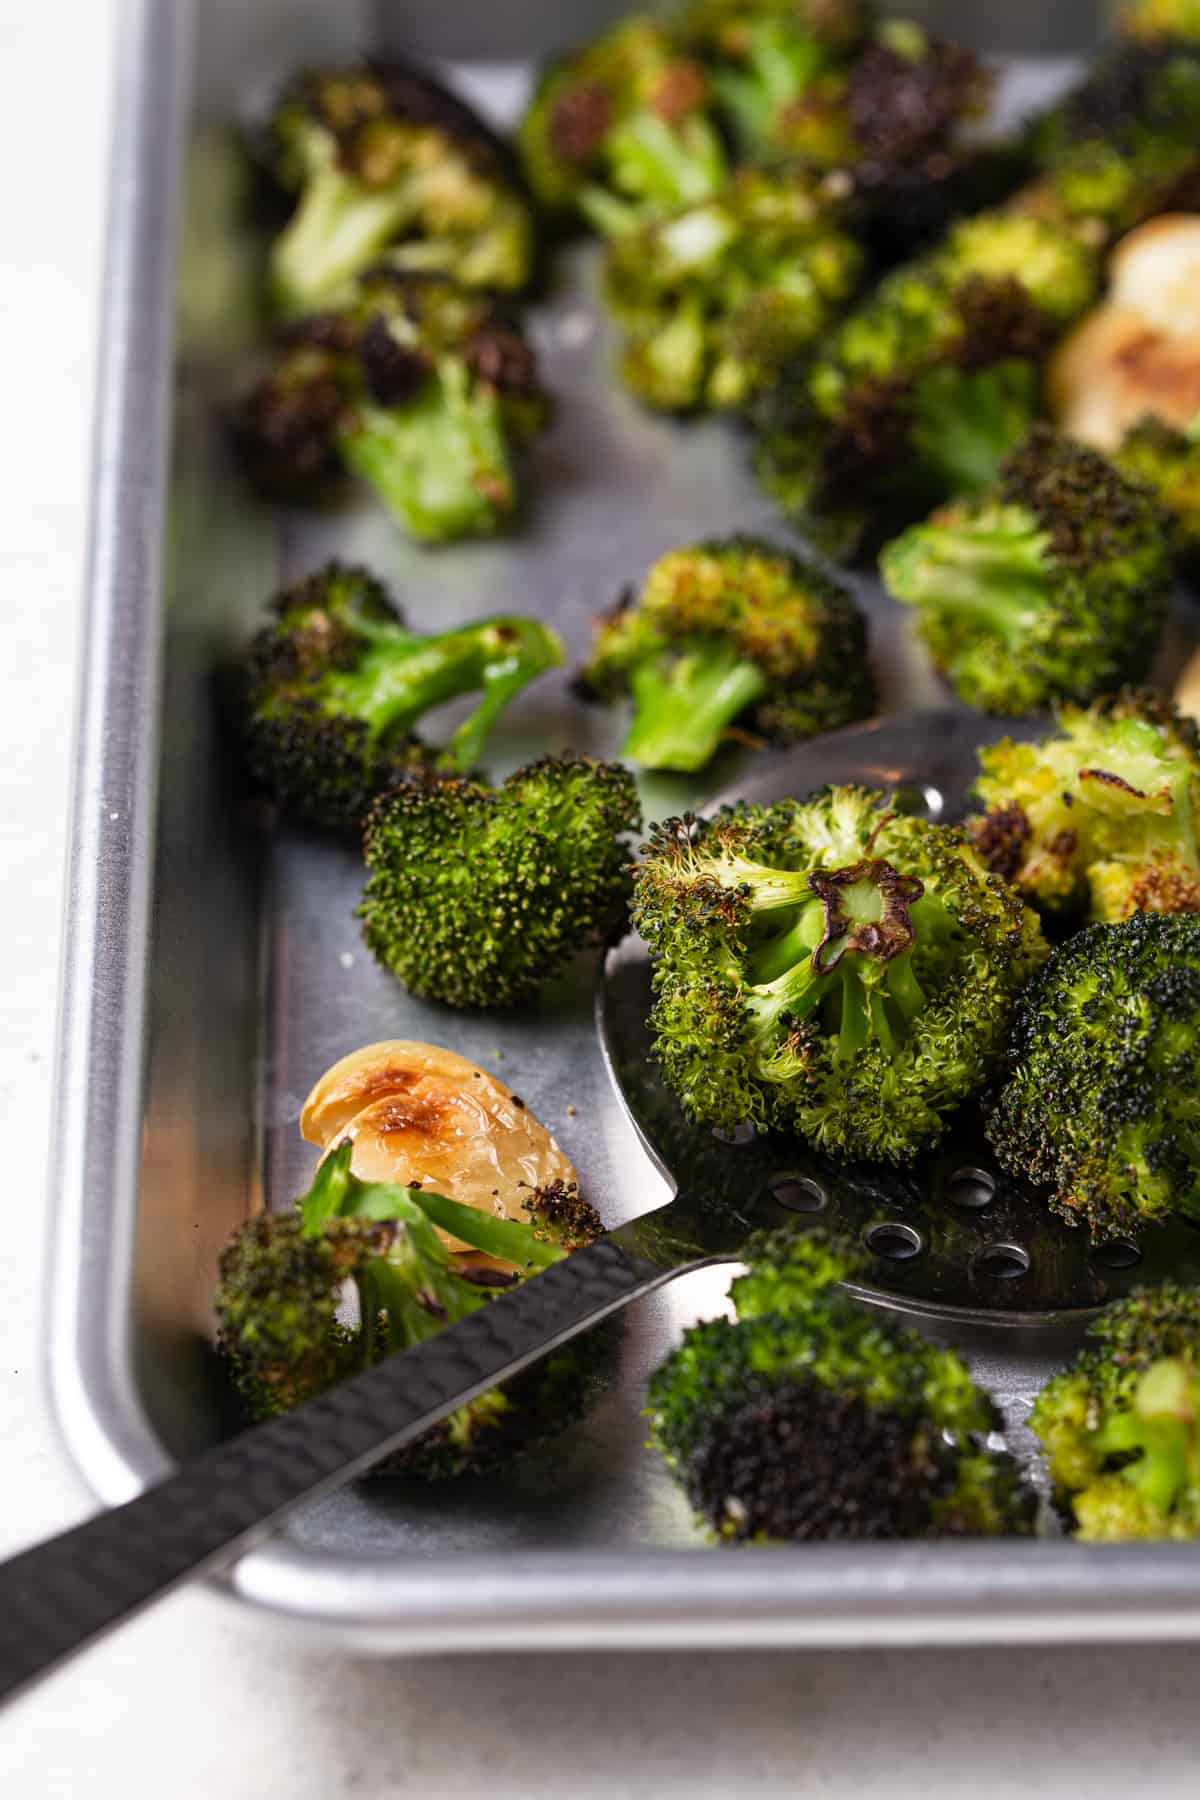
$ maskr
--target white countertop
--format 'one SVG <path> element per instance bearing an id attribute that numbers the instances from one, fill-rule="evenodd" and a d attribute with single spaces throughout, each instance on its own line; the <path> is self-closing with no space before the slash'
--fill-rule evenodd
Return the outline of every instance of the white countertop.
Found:
<path id="1" fill-rule="evenodd" d="M 551 1656 L 375 1663 L 330 1655 L 204 1591 L 183 1591 L 17 1703 L 0 1723 L 0 1793 L 15 1800 L 317 1800 L 420 1792 L 424 1800 L 670 1796 L 956 1796 L 1195 1796 L 1200 1647 Z M 6 0 L 0 11 L 0 219 L 0 391 L 6 399 L 0 443 L 4 523 L 0 551 L 6 644 L 0 726 L 0 939 L 7 949 L 0 1020 L 0 1135 L 9 1147 L 0 1278 L 0 1555 L 83 1516 L 89 1503 L 60 1457 L 45 1416 L 40 1382 L 42 1221 L 75 656 L 88 484 L 91 374 L 102 243 L 103 168 L 113 0 Z"/>

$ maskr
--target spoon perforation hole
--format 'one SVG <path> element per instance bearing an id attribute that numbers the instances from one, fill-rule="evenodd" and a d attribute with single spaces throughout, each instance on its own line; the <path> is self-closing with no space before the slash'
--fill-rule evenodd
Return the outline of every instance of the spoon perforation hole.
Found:
<path id="1" fill-rule="evenodd" d="M 1138 1245 L 1130 1240 L 1117 1239 L 1110 1242 L 1094 1246 L 1090 1252 L 1092 1261 L 1105 1269 L 1117 1271 L 1133 1268 L 1141 1262 L 1142 1254 Z"/>
<path id="2" fill-rule="evenodd" d="M 1018 1279 L 1028 1273 L 1032 1261 L 1028 1252 L 1023 1246 L 1010 1243 L 996 1243 L 979 1252 L 972 1265 L 975 1272 L 990 1279 L 1005 1281 Z"/>
<path id="3" fill-rule="evenodd" d="M 995 1197 L 996 1189 L 996 1180 L 988 1171 L 972 1166 L 964 1166 L 955 1170 L 948 1178 L 945 1190 L 946 1199 L 958 1208 L 968 1211 L 981 1211 L 991 1204 Z"/>
<path id="4" fill-rule="evenodd" d="M 824 1210 L 829 1201 L 828 1193 L 821 1184 L 809 1177 L 787 1172 L 783 1172 L 771 1178 L 768 1187 L 773 1198 L 787 1210 L 798 1213 L 811 1214 Z"/>
<path id="5" fill-rule="evenodd" d="M 862 1237 L 868 1249 L 876 1256 L 882 1259 L 897 1262 L 910 1260 L 920 1254 L 924 1246 L 920 1233 L 907 1224 L 897 1221 L 881 1221 L 866 1228 Z"/>

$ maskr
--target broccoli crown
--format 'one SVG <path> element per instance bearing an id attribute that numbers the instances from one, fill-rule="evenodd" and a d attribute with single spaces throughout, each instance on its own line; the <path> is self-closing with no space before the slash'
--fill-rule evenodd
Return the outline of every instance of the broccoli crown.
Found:
<path id="1" fill-rule="evenodd" d="M 1129 479 L 1152 489 L 1174 521 L 1176 542 L 1181 558 L 1190 564 L 1200 563 L 1200 419 L 1186 431 L 1179 431 L 1166 422 L 1151 415 L 1144 418 L 1127 433 L 1114 457 L 1117 468 Z"/>
<path id="2" fill-rule="evenodd" d="M 360 1182 L 349 1170 L 352 1145 L 348 1142 L 324 1160 L 310 1190 L 291 1214 L 256 1216 L 234 1234 L 221 1256 L 216 1302 L 220 1346 L 239 1394 L 250 1416 L 263 1419 L 287 1410 L 390 1354 L 419 1343 L 488 1302 L 493 1295 L 600 1235 L 600 1219 L 573 1189 L 531 1193 L 528 1222 L 498 1218 L 421 1189 Z M 440 1478 L 483 1468 L 570 1422 L 587 1400 L 592 1376 L 577 1346 L 567 1346 L 528 1372 L 460 1408 L 411 1447 L 389 1456 L 372 1471 Z M 358 1318 L 348 1323 L 342 1306 L 347 1282 L 357 1291 Z M 448 1252 L 439 1236 L 440 1228 L 473 1248 L 467 1252 Z"/>
<path id="3" fill-rule="evenodd" d="M 631 693 L 635 715 L 622 754 L 642 767 L 693 771 L 704 766 L 736 725 L 781 746 L 870 715 L 876 695 L 866 652 L 866 624 L 851 594 L 808 563 L 757 538 L 733 537 L 670 551 L 653 565 L 635 602 L 629 595 L 598 621 L 592 652 L 580 676 L 585 693 L 604 700 Z"/>
<path id="4" fill-rule="evenodd" d="M 647 1397 L 652 1438 L 702 1519 L 725 1540 L 929 1537 L 984 1532 L 1029 1531 L 1029 1504 L 1009 1459 L 986 1450 L 981 1441 L 996 1425 L 996 1414 L 957 1356 L 893 1325 L 834 1290 L 831 1284 L 854 1270 L 858 1258 L 844 1246 L 784 1233 L 748 1247 L 750 1272 L 732 1285 L 738 1323 L 720 1319 L 694 1326 L 651 1378 Z"/>
<path id="5" fill-rule="evenodd" d="M 289 317 L 341 302 L 356 277 L 386 254 L 407 270 L 448 274 L 469 286 L 519 290 L 531 278 L 533 258 L 532 220 L 507 149 L 466 104 L 426 76 L 397 64 L 366 63 L 299 74 L 284 90 L 268 127 L 270 160 L 278 183 L 298 199 L 293 216 L 271 250 L 273 298 Z"/>
<path id="6" fill-rule="evenodd" d="M 1001 1051 L 1015 993 L 1046 952 L 1037 922 L 1007 885 L 984 870 L 961 831 L 893 813 L 879 794 L 844 786 L 825 790 L 808 801 L 728 808 L 709 819 L 677 818 L 657 827 L 636 874 L 633 918 L 655 960 L 652 1028 L 663 1077 L 694 1118 L 728 1129 L 745 1120 L 793 1131 L 834 1155 L 904 1162 L 940 1135 L 949 1112 L 980 1087 Z"/>
<path id="7" fill-rule="evenodd" d="M 473 780 L 428 774 L 412 778 L 378 800 L 367 819 L 364 846 L 368 875 L 360 912 L 366 942 L 379 961 L 413 993 L 457 1007 L 512 1007 L 525 1001 L 576 952 L 609 941 L 623 926 L 628 885 L 627 854 L 620 834 L 639 829 L 640 811 L 632 776 L 621 765 L 547 757 L 514 773 L 497 789 Z"/>
<path id="8" fill-rule="evenodd" d="M 684 53 L 664 26 L 649 17 L 636 16 L 623 21 L 584 48 L 555 62 L 546 70 L 518 131 L 518 145 L 531 191 L 547 213 L 566 219 L 579 218 L 607 236 L 624 230 L 647 213 L 690 203 L 716 192 L 726 176 L 727 160 L 711 112 L 709 85 L 701 65 Z"/>
<path id="9" fill-rule="evenodd" d="M 620 371 L 630 388 L 648 405 L 671 411 L 743 407 L 814 341 L 856 289 L 862 268 L 862 254 L 839 218 L 843 210 L 825 185 L 799 167 L 741 169 L 717 195 L 640 225 L 610 241 L 605 262 L 605 293 L 625 332 Z"/>
<path id="10" fill-rule="evenodd" d="M 932 655 L 962 698 L 985 709 L 1021 713 L 1061 700 L 1085 701 L 1149 671 L 1165 622 L 1172 577 L 1169 523 L 1150 490 L 1129 482 L 1103 456 L 1039 426 L 1005 461 L 995 486 L 979 497 L 945 507 L 886 546 L 880 560 L 885 581 L 895 598 L 917 607 L 920 632 Z"/>
<path id="11" fill-rule="evenodd" d="M 357 829 L 374 798 L 426 761 L 457 771 L 472 768 L 503 708 L 531 679 L 564 660 L 561 642 L 549 626 L 519 615 L 498 615 L 433 635 L 410 631 L 382 584 L 368 571 L 334 562 L 277 596 L 272 619 L 254 636 L 247 659 L 245 709 L 248 764 L 256 784 L 292 816 L 332 829 Z M 426 711 L 477 688 L 483 697 L 439 753 L 416 738 L 413 728 Z"/>
<path id="12" fill-rule="evenodd" d="M 1072 1517 L 1078 1538 L 1096 1540 L 1191 1538 L 1200 1535 L 1200 1304 L 1196 1291 L 1169 1282 L 1156 1289 L 1142 1289 L 1106 1310 L 1090 1330 L 1095 1344 L 1045 1386 L 1035 1402 L 1029 1421 L 1045 1446 L 1058 1500 Z"/>
<path id="13" fill-rule="evenodd" d="M 1147 690 L 1126 690 L 1087 709 L 1068 706 L 1061 710 L 1056 731 L 1039 742 L 1005 740 L 979 750 L 981 773 L 975 790 L 985 810 L 967 826 L 982 860 L 1040 906 L 1051 911 L 1070 911 L 1090 899 L 1091 917 L 1111 922 L 1139 909 L 1167 912 L 1200 910 L 1200 732 L 1167 698 Z"/>
<path id="14" fill-rule="evenodd" d="M 298 500 L 313 499 L 335 471 L 344 468 L 368 481 L 397 520 L 416 538 L 434 541 L 497 530 L 518 503 L 513 454 L 544 428 L 550 410 L 532 350 L 518 322 L 500 301 L 440 277 L 376 269 L 360 280 L 347 306 L 300 321 L 281 334 L 272 366 L 241 400 L 234 417 L 234 439 L 251 478 L 266 492 Z"/>
<path id="15" fill-rule="evenodd" d="M 1174 1211 L 1200 1218 L 1200 1130 L 1194 1098 L 1200 1076 L 1200 915 L 1137 912 L 1115 924 L 1090 925 L 1063 944 L 1027 987 L 1016 1008 L 1002 1084 L 985 1129 L 1004 1168 L 1048 1190 L 1050 1206 L 1071 1223 L 1084 1222 L 1095 1240 L 1137 1233 L 1143 1224 Z"/>

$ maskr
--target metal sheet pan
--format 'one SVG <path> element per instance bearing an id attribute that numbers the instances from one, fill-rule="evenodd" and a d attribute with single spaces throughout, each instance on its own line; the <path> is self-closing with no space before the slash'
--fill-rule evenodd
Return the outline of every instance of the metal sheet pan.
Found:
<path id="1" fill-rule="evenodd" d="M 366 8 L 204 4 L 192 25 L 184 0 L 128 0 L 116 116 L 87 637 L 81 690 L 59 1070 L 48 1357 L 54 1402 L 66 1446 L 99 1498 L 118 1502 L 223 1427 L 210 1349 L 209 1298 L 219 1243 L 256 1206 L 286 1204 L 312 1168 L 295 1123 L 308 1084 L 336 1055 L 378 1036 L 432 1037 L 499 1069 L 555 1130 L 612 1223 L 656 1202 L 663 1188 L 610 1090 L 591 1022 L 592 967 L 584 961 L 527 1015 L 465 1019 L 411 1000 L 369 962 L 352 919 L 359 879 L 353 856 L 295 833 L 264 840 L 241 814 L 217 729 L 216 678 L 269 590 L 335 552 L 377 565 L 422 626 L 511 605 L 546 613 L 579 652 L 591 613 L 665 547 L 702 532 L 778 526 L 748 477 L 736 438 L 716 424 L 685 430 L 644 416 L 605 376 L 609 347 L 592 303 L 592 254 L 574 251 L 533 323 L 560 412 L 531 469 L 529 514 L 512 539 L 429 553 L 404 544 L 369 503 L 313 518 L 254 507 L 228 464 L 216 414 L 259 330 L 253 303 L 259 258 L 230 121 L 256 88 L 307 54 L 358 47 L 370 34 Z M 234 1593 L 338 1639 L 377 1649 L 921 1642 L 1200 1635 L 1200 1548 L 1087 1549 L 1056 1542 L 706 1552 L 680 1498 L 642 1447 L 641 1383 L 683 1322 L 720 1306 L 727 1277 L 710 1271 L 678 1283 L 627 1319 L 615 1385 L 586 1422 L 543 1452 L 491 1478 L 430 1491 L 364 1482 L 310 1507 L 227 1577 Z M 501 770 L 548 746 L 614 750 L 612 721 L 580 707 L 555 677 L 526 694 L 495 743 Z M 881 595 L 863 584 L 888 709 L 940 699 Z M 1016 1424 L 1047 1364 L 1043 1351 L 1006 1335 L 1003 1356 L 985 1338 L 970 1351 Z M 502 109 L 520 95 L 521 70 L 469 70 L 466 83 Z M 695 785 L 666 779 L 646 785 L 649 816 L 700 798 Z M 1060 69 L 1027 69 L 1022 92 L 1060 79 Z"/>

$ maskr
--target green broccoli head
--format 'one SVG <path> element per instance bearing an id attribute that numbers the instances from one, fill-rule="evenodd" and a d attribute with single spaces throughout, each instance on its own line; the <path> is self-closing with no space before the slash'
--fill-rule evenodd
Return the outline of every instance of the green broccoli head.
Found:
<path id="1" fill-rule="evenodd" d="M 236 1231 L 222 1254 L 216 1298 L 220 1347 L 238 1393 L 252 1418 L 276 1416 L 395 1352 L 418 1344 L 487 1303 L 494 1295 L 601 1235 L 599 1217 L 574 1191 L 550 1190 L 530 1194 L 528 1223 L 497 1218 L 424 1190 L 361 1182 L 349 1170 L 352 1145 L 347 1142 L 324 1161 L 309 1192 L 290 1214 L 257 1216 Z M 570 1423 L 586 1403 L 595 1379 L 583 1347 L 573 1343 L 530 1370 L 460 1408 L 410 1447 L 382 1460 L 372 1471 L 437 1479 L 480 1470 Z M 450 1253 L 437 1233 L 442 1228 L 473 1249 Z M 344 1304 L 349 1283 L 357 1296 L 357 1319 L 347 1319 Z"/>
<path id="2" fill-rule="evenodd" d="M 534 245 L 531 216 L 506 148 L 466 104 L 427 76 L 398 64 L 368 62 L 300 74 L 284 90 L 267 127 L 271 167 L 281 187 L 296 197 L 295 213 L 271 250 L 271 274 L 275 305 L 289 317 L 345 301 L 356 277 L 386 254 L 407 271 L 449 274 L 467 286 L 514 290 L 526 286 L 532 272 Z"/>
<path id="3" fill-rule="evenodd" d="M 518 132 L 518 146 L 531 191 L 547 214 L 562 221 L 581 220 L 606 236 L 624 231 L 652 212 L 689 204 L 715 193 L 726 177 L 727 159 L 711 113 L 709 85 L 701 65 L 683 52 L 670 33 L 652 18 L 637 16 L 624 20 L 588 46 L 555 62 L 544 74 Z"/>
<path id="4" fill-rule="evenodd" d="M 809 800 L 726 809 L 710 819 L 676 819 L 657 827 L 636 874 L 633 918 L 654 959 L 655 1002 L 650 1021 L 663 1077 L 693 1118 L 728 1129 L 745 1120 L 794 1132 L 835 1156 L 905 1162 L 941 1134 L 948 1114 L 980 1087 L 1001 1053 L 1015 995 L 1046 952 L 1037 922 L 1007 885 L 983 869 L 961 831 L 893 813 L 878 794 L 847 787 L 829 789 Z"/>
<path id="5" fill-rule="evenodd" d="M 988 710 L 1021 714 L 1061 700 L 1085 701 L 1148 673 L 1164 627 L 1172 579 L 1169 519 L 1151 492 L 1126 480 L 1105 458 L 1040 426 L 1005 461 L 995 486 L 977 499 L 953 503 L 887 545 L 879 559 L 885 582 L 896 598 L 917 608 L 920 636 L 962 699 Z"/>
<path id="6" fill-rule="evenodd" d="M 801 167 L 743 168 L 714 196 L 647 222 L 613 239 L 606 250 L 605 294 L 625 333 L 620 366 L 625 383 L 647 404 L 667 411 L 743 408 L 816 339 L 854 292 L 862 273 L 862 255 L 840 215 L 845 211 L 827 186 Z"/>
<path id="7" fill-rule="evenodd" d="M 1200 732 L 1165 697 L 1146 690 L 1128 690 L 1086 708 L 1067 706 L 1061 710 L 1056 731 L 1039 742 L 1005 740 L 979 750 L 981 773 L 975 790 L 985 810 L 968 824 L 972 841 L 984 861 L 1045 911 L 1071 912 L 1090 902 L 1091 918 L 1112 922 L 1140 909 L 1167 912 L 1200 910 Z"/>
<path id="8" fill-rule="evenodd" d="M 1106 1310 L 1090 1330 L 1094 1345 L 1046 1385 L 1035 1402 L 1029 1421 L 1044 1445 L 1059 1502 L 1073 1522 L 1075 1536 L 1084 1540 L 1181 1539 L 1200 1537 L 1200 1303 L 1196 1291 L 1169 1282 L 1156 1290 L 1141 1290 Z"/>
<path id="9" fill-rule="evenodd" d="M 1021 996 L 1015 1011 L 1003 1079 L 985 1129 L 1003 1168 L 1047 1190 L 1050 1206 L 1070 1223 L 1085 1222 L 1094 1240 L 1138 1233 L 1144 1224 L 1174 1212 L 1200 1218 L 1200 1134 L 1193 1097 L 1200 1079 L 1200 915 L 1137 912 L 1116 924 L 1092 924 L 1060 946 Z"/>
<path id="10" fill-rule="evenodd" d="M 832 1284 L 855 1273 L 862 1256 L 853 1246 L 813 1234 L 779 1233 L 748 1246 L 749 1273 L 732 1284 L 738 1322 L 715 1320 L 693 1327 L 651 1378 L 647 1397 L 652 1439 L 702 1520 L 723 1540 L 768 1542 L 832 1538 L 881 1539 L 1030 1531 L 1032 1506 L 1010 1459 L 987 1448 L 983 1442 L 999 1421 L 958 1356 L 892 1324 L 835 1290 Z"/>
<path id="11" fill-rule="evenodd" d="M 592 652 L 579 677 L 586 694 L 605 701 L 631 694 L 635 712 L 622 754 L 640 767 L 689 771 L 704 767 L 733 728 L 748 730 L 777 745 L 790 744 L 870 715 L 876 695 L 866 652 L 866 624 L 850 593 L 811 565 L 757 538 L 733 537 L 670 551 L 651 567 L 638 599 L 627 597 L 598 621 Z"/>
<path id="12" fill-rule="evenodd" d="M 414 769 L 432 762 L 449 770 L 469 771 L 481 754 L 491 728 L 509 701 L 535 677 L 564 660 L 561 642 L 551 627 L 521 615 L 498 615 L 433 635 L 409 630 L 382 583 L 364 569 L 332 563 L 278 595 L 272 617 L 253 638 L 247 658 L 244 705 L 247 758 L 254 783 L 290 816 L 325 828 L 358 830 L 372 801 Z M 447 701 L 478 689 L 483 697 L 439 752 L 413 734 L 423 714 Z"/>
<path id="13" fill-rule="evenodd" d="M 1128 479 L 1145 485 L 1155 493 L 1174 522 L 1176 546 L 1181 560 L 1191 568 L 1200 568 L 1200 417 L 1185 431 L 1179 431 L 1161 419 L 1147 415 L 1127 433 L 1115 455 L 1115 464 Z"/>
<path id="14" fill-rule="evenodd" d="M 381 963 L 414 993 L 456 1007 L 513 1007 L 526 1001 L 577 952 L 607 942 L 623 929 L 628 888 L 628 852 L 621 835 L 640 827 L 640 811 L 632 776 L 621 765 L 547 757 L 509 776 L 497 789 L 473 780 L 426 775 L 411 779 L 380 799 L 368 817 L 363 844 L 368 874 L 360 911 L 366 943 Z"/>

